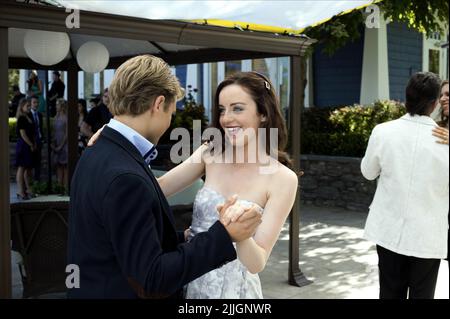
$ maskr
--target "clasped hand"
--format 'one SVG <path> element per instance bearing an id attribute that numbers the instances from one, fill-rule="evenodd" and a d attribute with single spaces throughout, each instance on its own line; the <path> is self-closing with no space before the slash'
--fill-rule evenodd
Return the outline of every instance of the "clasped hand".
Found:
<path id="1" fill-rule="evenodd" d="M 243 206 L 242 203 L 237 202 L 237 196 L 235 195 L 228 199 L 225 203 L 217 206 L 217 210 L 219 214 L 219 219 L 228 232 L 233 241 L 239 242 L 252 236 L 256 232 L 256 228 L 262 223 L 262 215 L 257 205 L 254 204 L 250 207 Z"/>

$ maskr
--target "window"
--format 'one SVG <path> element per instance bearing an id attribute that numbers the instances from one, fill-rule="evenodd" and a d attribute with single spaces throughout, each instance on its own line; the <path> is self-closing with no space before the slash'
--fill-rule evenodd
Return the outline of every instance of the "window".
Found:
<path id="1" fill-rule="evenodd" d="M 218 64 L 216 63 L 210 63 L 210 69 L 211 75 L 210 79 L 211 87 L 210 93 L 211 91 L 211 97 L 210 101 L 214 101 L 215 94 L 218 84 Z"/>
<path id="2" fill-rule="evenodd" d="M 429 71 L 439 75 L 440 67 L 440 62 L 439 60 L 440 52 L 439 50 L 429 49 Z"/>
<path id="3" fill-rule="evenodd" d="M 94 90 L 94 74 L 84 72 L 84 95 L 86 99 L 90 99 L 93 94 L 95 93 Z"/>
<path id="4" fill-rule="evenodd" d="M 252 60 L 252 70 L 265 75 L 265 76 L 269 76 L 269 72 L 268 67 L 266 61 L 266 59 L 256 59 Z"/>
<path id="5" fill-rule="evenodd" d="M 240 72 L 241 70 L 241 66 L 242 62 L 240 61 L 228 61 L 226 62 L 225 63 L 225 77 L 227 77 L 232 74 L 236 72 Z"/>

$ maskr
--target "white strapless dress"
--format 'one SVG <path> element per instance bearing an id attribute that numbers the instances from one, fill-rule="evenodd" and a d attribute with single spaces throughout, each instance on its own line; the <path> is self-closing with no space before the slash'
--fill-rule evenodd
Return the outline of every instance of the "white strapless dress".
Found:
<path id="1" fill-rule="evenodd" d="M 211 271 L 191 282 L 185 287 L 186 299 L 263 299 L 261 284 L 258 274 L 252 274 L 247 269 L 238 259 L 224 265 L 220 268 Z M 192 223 L 191 228 L 191 236 L 188 240 L 197 234 L 206 231 L 218 220 L 217 205 L 223 203 L 225 200 L 224 196 L 212 189 L 204 186 L 197 194 L 194 202 Z M 252 205 L 252 202 L 243 200 L 238 201 L 244 204 Z"/>

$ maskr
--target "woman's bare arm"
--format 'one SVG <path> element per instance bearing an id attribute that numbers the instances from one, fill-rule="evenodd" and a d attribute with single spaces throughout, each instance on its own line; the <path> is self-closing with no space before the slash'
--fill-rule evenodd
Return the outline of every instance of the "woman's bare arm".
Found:
<path id="1" fill-rule="evenodd" d="M 268 193 L 269 197 L 264 209 L 264 213 L 262 217 L 262 222 L 257 229 L 254 237 L 237 243 L 236 245 L 238 258 L 247 268 L 252 273 L 259 273 L 264 269 L 273 247 L 278 239 L 280 233 L 284 223 L 292 208 L 296 196 L 298 184 L 298 176 L 293 172 L 287 169 L 272 182 Z"/>

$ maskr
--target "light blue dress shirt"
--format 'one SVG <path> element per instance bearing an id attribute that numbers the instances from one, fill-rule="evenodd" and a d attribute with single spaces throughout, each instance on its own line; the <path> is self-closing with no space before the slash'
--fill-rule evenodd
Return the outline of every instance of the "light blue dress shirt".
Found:
<path id="1" fill-rule="evenodd" d="M 111 119 L 107 126 L 117 131 L 121 134 L 136 147 L 144 159 L 147 164 L 151 164 L 149 163 L 156 158 L 158 153 L 154 145 L 140 134 L 136 131 L 128 126 L 114 119 Z"/>

